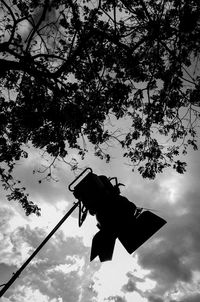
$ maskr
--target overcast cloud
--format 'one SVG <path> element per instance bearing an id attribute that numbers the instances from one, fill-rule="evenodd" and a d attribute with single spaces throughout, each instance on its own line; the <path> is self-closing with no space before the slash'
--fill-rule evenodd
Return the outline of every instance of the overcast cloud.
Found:
<path id="1" fill-rule="evenodd" d="M 132 173 L 129 167 L 115 157 L 111 164 L 107 165 L 97 159 L 88 157 L 83 165 L 90 165 L 95 173 L 118 177 L 120 182 L 126 184 L 121 193 L 139 206 L 154 210 L 159 215 L 167 220 L 167 224 L 132 255 L 127 254 L 124 248 L 117 241 L 113 261 L 102 264 L 97 260 L 89 262 L 91 240 L 97 229 L 94 217 L 88 217 L 81 228 L 78 227 L 77 218 L 77 211 L 71 216 L 43 248 L 37 256 L 29 265 L 2 298 L 2 302 L 72 302 L 76 301 L 85 302 L 95 301 L 126 302 L 195 302 L 200 301 L 200 191 L 199 180 L 200 172 L 199 151 L 188 157 L 188 172 L 181 176 L 170 170 L 159 176 L 153 181 L 144 180 L 136 173 Z M 60 181 L 38 184 L 38 176 L 32 175 L 32 171 L 39 163 L 34 154 L 30 160 L 19 165 L 17 174 L 24 179 L 24 183 L 31 193 L 31 197 L 42 209 L 42 217 L 26 217 L 18 205 L 13 202 L 8 203 L 1 192 L 0 223 L 0 284 L 6 283 L 51 230 L 71 206 L 75 200 L 66 187 L 75 177 L 66 166 L 55 171 Z"/>

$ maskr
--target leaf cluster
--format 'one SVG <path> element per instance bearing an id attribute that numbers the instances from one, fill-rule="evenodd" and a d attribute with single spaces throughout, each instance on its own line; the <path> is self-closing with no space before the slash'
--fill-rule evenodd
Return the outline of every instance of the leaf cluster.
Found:
<path id="1" fill-rule="evenodd" d="M 18 0 L 1 0 L 0 5 L 1 12 L 0 19 L 1 34 L 0 39 L 0 84 L 1 88 L 0 109 L 0 163 L 7 166 L 7 172 L 2 170 L 2 180 L 5 184 L 5 175 L 11 175 L 16 162 L 25 157 L 24 148 L 29 142 L 35 147 L 44 151 L 56 159 L 60 158 L 64 160 L 70 148 L 77 148 L 83 158 L 86 151 L 85 141 L 88 140 L 94 147 L 94 154 L 107 161 L 110 161 L 110 152 L 105 152 L 111 141 L 116 140 L 124 151 L 124 155 L 129 161 L 133 168 L 137 167 L 143 177 L 153 178 L 165 169 L 170 166 L 180 173 L 185 172 L 185 162 L 181 159 L 189 147 L 197 150 L 198 126 L 200 114 L 199 109 L 200 84 L 199 67 L 200 25 L 200 4 L 198 0 L 187 1 L 167 0 L 139 0 L 130 2 L 125 0 L 102 0 L 96 1 L 82 0 L 56 1 L 40 0 L 36 1 Z M 117 125 L 114 131 L 108 122 L 114 118 L 119 121 L 129 119 L 131 126 L 127 131 L 117 135 Z M 19 188 L 13 191 L 11 198 L 22 200 L 24 190 Z M 36 212 L 36 208 L 23 198 L 24 208 L 31 212 Z"/>

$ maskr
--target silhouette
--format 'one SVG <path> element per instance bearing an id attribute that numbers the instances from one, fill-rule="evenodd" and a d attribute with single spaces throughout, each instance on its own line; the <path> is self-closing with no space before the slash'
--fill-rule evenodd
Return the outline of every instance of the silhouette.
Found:
<path id="1" fill-rule="evenodd" d="M 103 175 L 99 176 L 93 173 L 90 168 L 90 172 L 74 187 L 73 193 L 76 198 L 83 203 L 84 209 L 88 211 L 91 215 L 95 215 L 97 220 L 97 225 L 99 230 L 93 238 L 90 259 L 91 261 L 98 256 L 101 262 L 113 259 L 112 258 L 116 239 L 118 238 L 125 248 L 130 255 L 164 225 L 166 221 L 160 217 L 149 211 L 143 211 L 143 209 L 137 207 L 134 203 L 129 201 L 126 197 L 120 195 L 119 186 L 123 184 L 118 184 L 117 178 L 113 178 L 109 179 Z M 110 183 L 112 179 L 115 179 L 115 184 Z M 84 219 L 87 217 L 84 214 Z M 87 169 L 82 174 L 84 174 Z"/>
<path id="2" fill-rule="evenodd" d="M 111 159 L 113 142 L 118 142 L 118 146 L 133 169 L 137 169 L 142 177 L 153 179 L 160 173 L 170 167 L 180 173 L 185 173 L 187 164 L 182 157 L 191 148 L 197 151 L 199 134 L 198 128 L 200 123 L 199 108 L 200 85 L 199 76 L 200 13 L 200 0 L 143 1 L 105 1 L 83 1 L 78 4 L 74 1 L 5 1 L 1 2 L 0 72 L 0 162 L 3 166 L 0 170 L 0 178 L 4 188 L 8 191 L 8 200 L 18 201 L 27 215 L 34 213 L 40 215 L 40 208 L 30 200 L 28 193 L 16 178 L 15 168 L 18 161 L 27 158 L 32 152 L 30 148 L 24 148 L 28 143 L 42 153 L 48 161 L 45 169 L 38 169 L 44 171 L 41 179 L 53 179 L 54 163 L 62 161 L 74 170 L 78 165 L 67 158 L 70 150 L 75 148 L 82 159 L 88 150 L 108 163 Z M 121 121 L 128 124 L 121 130 Z M 90 144 L 92 148 L 88 148 L 86 141 Z M 163 143 L 167 137 L 168 143 Z"/>

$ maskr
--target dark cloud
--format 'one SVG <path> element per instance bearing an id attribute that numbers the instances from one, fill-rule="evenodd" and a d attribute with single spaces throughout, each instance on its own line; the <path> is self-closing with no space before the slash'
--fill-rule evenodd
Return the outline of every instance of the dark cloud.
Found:
<path id="1" fill-rule="evenodd" d="M 140 262 L 144 267 L 152 270 L 151 276 L 160 284 L 169 289 L 175 282 L 179 280 L 190 283 L 193 269 L 200 269 L 200 258 L 199 254 L 200 246 L 200 231 L 199 227 L 200 213 L 200 196 L 199 192 L 193 193 L 188 192 L 185 196 L 185 200 L 183 200 L 182 205 L 185 209 L 186 213 L 180 216 L 173 213 L 171 214 L 171 218 L 167 225 L 161 234 L 163 239 L 159 242 L 152 241 L 144 246 L 140 251 Z M 155 238 L 159 239 L 159 234 Z M 187 200 L 190 200 L 189 204 Z"/>
<path id="2" fill-rule="evenodd" d="M 149 296 L 148 298 L 148 302 L 163 302 L 165 301 L 161 298 L 157 296 Z"/>
<path id="3" fill-rule="evenodd" d="M 163 243 L 161 244 L 152 246 L 147 249 L 140 254 L 140 261 L 143 266 L 152 270 L 151 276 L 158 281 L 169 284 L 171 283 L 172 285 L 178 280 L 189 282 L 191 278 L 191 274 L 190 267 L 186 264 L 184 264 L 184 254 L 181 253 L 182 251 L 172 246 L 168 246 L 168 243 Z"/>
<path id="4" fill-rule="evenodd" d="M 178 302 L 199 302 L 200 300 L 200 294 L 198 293 L 199 294 L 194 294 L 190 295 L 187 297 L 177 301 Z M 177 302 L 175 301 L 169 301 L 172 302 Z"/>
<path id="5" fill-rule="evenodd" d="M 14 265 L 8 265 L 4 263 L 0 263 L 0 285 L 2 285 L 6 283 L 11 277 L 13 273 L 17 270 L 17 267 Z"/>
<path id="6" fill-rule="evenodd" d="M 136 290 L 136 286 L 134 282 L 130 279 L 129 279 L 127 283 L 128 284 L 125 284 L 122 288 L 123 291 L 126 292 L 132 292 Z"/>
<path id="7" fill-rule="evenodd" d="M 162 301 L 163 295 L 173 289 L 181 281 L 192 286 L 193 281 L 192 277 L 195 270 L 200 271 L 200 230 L 199 226 L 200 216 L 200 185 L 199 187 L 200 172 L 199 153 L 193 158 L 189 158 L 188 167 L 188 172 L 184 175 L 177 175 L 170 171 L 158 177 L 154 182 L 137 180 L 132 187 L 130 185 L 127 191 L 130 199 L 132 195 L 135 202 L 137 199 L 140 205 L 158 210 L 158 214 L 167 220 L 167 224 L 157 233 L 136 251 L 139 256 L 139 262 L 142 267 L 150 270 L 149 278 L 157 281 L 157 286 L 152 290 L 151 301 Z M 170 196 L 171 192 L 175 194 L 174 196 Z M 190 301 L 189 298 L 183 301 Z M 130 275 L 128 279 L 132 280 Z"/>

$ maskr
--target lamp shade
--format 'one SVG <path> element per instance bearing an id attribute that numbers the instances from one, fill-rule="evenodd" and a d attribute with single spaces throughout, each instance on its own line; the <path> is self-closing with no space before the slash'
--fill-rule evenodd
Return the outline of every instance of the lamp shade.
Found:
<path id="1" fill-rule="evenodd" d="M 116 226 L 116 220 L 112 220 L 112 217 L 110 217 L 110 225 L 108 224 L 97 232 L 93 239 L 92 243 L 91 254 L 90 260 L 92 261 L 95 257 L 99 256 L 101 262 L 112 260 L 113 253 L 116 239 L 118 238 L 122 244 L 129 254 L 131 254 L 136 250 L 143 244 L 161 228 L 167 222 L 162 218 L 149 211 L 145 211 L 141 213 L 137 218 L 130 211 L 125 214 L 122 210 L 124 217 L 119 218 Z"/>
<path id="2" fill-rule="evenodd" d="M 166 224 L 166 221 L 162 218 L 149 211 L 144 211 L 135 219 L 126 219 L 124 225 L 119 229 L 118 236 L 118 237 L 120 241 L 127 251 L 131 254 L 137 249 L 153 235 L 162 227 Z"/>

